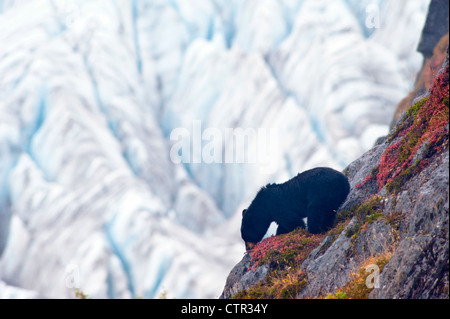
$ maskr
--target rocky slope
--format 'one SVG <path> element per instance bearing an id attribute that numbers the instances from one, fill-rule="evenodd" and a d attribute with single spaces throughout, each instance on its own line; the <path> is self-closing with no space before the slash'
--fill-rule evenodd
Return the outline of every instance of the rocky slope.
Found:
<path id="1" fill-rule="evenodd" d="M 425 93 L 432 86 L 436 74 L 439 70 L 446 57 L 446 52 L 449 42 L 449 4 L 447 1 L 435 0 L 431 0 L 426 21 L 418 47 L 418 51 L 422 53 L 424 60 L 422 68 L 418 74 L 415 85 L 412 91 L 403 99 L 399 103 L 393 117 L 392 126 L 396 124 L 400 117 L 410 106 L 414 98 Z"/>
<path id="2" fill-rule="evenodd" d="M 449 135 L 449 72 L 447 51 L 447 58 L 431 89 L 406 112 L 388 136 L 344 170 L 351 184 L 351 192 L 338 213 L 335 227 L 326 234 L 312 235 L 300 230 L 284 235 L 265 239 L 233 269 L 227 280 L 222 298 L 238 297 L 243 298 L 449 298 L 449 292 Z"/>
<path id="3" fill-rule="evenodd" d="M 418 46 L 418 51 L 423 54 L 425 58 L 430 58 L 433 54 L 433 49 L 440 40 L 442 36 L 449 32 L 449 4 L 447 1 L 437 0 L 432 0 L 430 4 L 426 22 L 423 30 L 422 35 L 420 42 Z"/>

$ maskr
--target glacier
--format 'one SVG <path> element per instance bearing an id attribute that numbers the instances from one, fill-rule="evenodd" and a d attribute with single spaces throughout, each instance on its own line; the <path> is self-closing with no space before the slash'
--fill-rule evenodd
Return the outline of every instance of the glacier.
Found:
<path id="1" fill-rule="evenodd" d="M 423 59 L 416 49 L 425 20 L 429 0 L 38 0 L 0 0 L 0 188 L 0 298 L 74 298 L 77 289 L 94 298 L 214 298 L 219 296 L 229 271 L 244 253 L 239 231 L 240 213 L 261 185 L 270 182 L 281 182 L 308 168 L 326 165 L 340 170 L 372 146 L 378 137 L 386 134 L 397 103 L 410 91 Z M 211 127 L 223 136 L 229 128 L 264 129 L 277 137 L 268 152 L 269 169 L 260 169 L 268 163 L 234 163 L 174 162 L 169 155 L 174 143 L 170 136 L 177 127 L 191 130 L 195 121 L 200 121 L 204 131 Z M 246 148 L 245 141 L 221 144 L 224 153 Z"/>

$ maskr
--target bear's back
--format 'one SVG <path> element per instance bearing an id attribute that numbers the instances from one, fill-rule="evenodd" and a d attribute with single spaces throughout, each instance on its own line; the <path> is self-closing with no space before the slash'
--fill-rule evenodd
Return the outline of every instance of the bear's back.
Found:
<path id="1" fill-rule="evenodd" d="M 298 194 L 294 197 L 300 198 L 304 198 L 307 202 L 324 200 L 325 201 L 339 202 L 340 205 L 345 199 L 349 193 L 350 187 L 348 180 L 341 172 L 327 167 L 320 167 L 312 169 L 303 172 L 283 184 L 284 188 L 292 189 L 290 191 Z"/>

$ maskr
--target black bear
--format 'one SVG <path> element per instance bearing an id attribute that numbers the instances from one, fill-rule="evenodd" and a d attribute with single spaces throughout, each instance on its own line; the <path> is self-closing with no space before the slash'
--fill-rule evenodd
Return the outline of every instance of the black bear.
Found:
<path id="1" fill-rule="evenodd" d="M 302 218 L 307 218 L 307 230 L 314 234 L 329 230 L 333 225 L 336 211 L 345 200 L 350 190 L 349 182 L 343 174 L 331 168 L 319 167 L 301 173 L 284 183 L 280 184 L 268 184 L 259 191 L 248 208 L 242 212 L 241 236 L 245 242 L 247 250 L 251 250 L 264 236 L 272 222 L 278 223 L 277 235 L 290 232 L 299 227 L 306 228 Z"/>

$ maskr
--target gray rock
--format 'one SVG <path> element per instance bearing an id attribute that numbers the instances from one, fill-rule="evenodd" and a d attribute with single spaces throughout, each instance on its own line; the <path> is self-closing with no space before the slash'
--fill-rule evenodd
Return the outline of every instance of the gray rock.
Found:
<path id="1" fill-rule="evenodd" d="M 427 58 L 431 57 L 433 53 L 433 50 L 443 35 L 449 32 L 449 5 L 448 1 L 438 0 L 432 0 L 430 4 L 427 19 L 423 30 L 421 39 L 418 47 L 418 51 L 420 52 Z"/>
<path id="2" fill-rule="evenodd" d="M 267 274 L 269 270 L 269 267 L 265 265 L 258 267 L 254 270 L 249 268 L 254 267 L 254 263 L 251 260 L 250 254 L 246 254 L 240 262 L 233 268 L 228 277 L 226 283 L 225 288 L 221 295 L 218 299 L 228 299 L 232 298 L 235 294 L 244 289 L 247 289 L 264 279 Z"/>
<path id="3" fill-rule="evenodd" d="M 356 270 L 358 265 L 354 258 L 348 258 L 348 253 L 351 249 L 351 239 L 344 235 L 348 229 L 353 227 L 357 220 L 353 219 L 340 235 L 326 251 L 321 255 L 315 254 L 314 250 L 307 259 L 302 263 L 302 268 L 307 274 L 307 286 L 300 292 L 299 297 L 304 298 L 316 297 L 337 289 L 347 283 L 350 277 L 350 274 Z"/>
<path id="4" fill-rule="evenodd" d="M 403 211 L 406 217 L 402 222 L 405 226 L 400 233 L 401 239 L 393 255 L 380 276 L 381 287 L 371 293 L 370 298 L 448 298 L 449 248 L 449 226 L 448 222 L 449 206 L 449 174 L 448 170 L 449 160 L 449 151 L 440 156 L 417 176 L 413 177 L 408 183 L 408 190 L 399 195 L 397 203 L 394 209 Z"/>
<path id="5" fill-rule="evenodd" d="M 363 203 L 368 198 L 378 193 L 378 188 L 375 180 L 368 181 L 367 183 L 362 183 L 366 178 L 373 173 L 373 171 L 378 165 L 383 154 L 388 146 L 387 141 L 375 146 L 349 165 L 343 172 L 349 180 L 351 188 L 348 196 L 346 200 L 343 204 L 340 209 L 345 210 L 350 209 Z M 361 187 L 355 187 L 360 183 Z"/>

